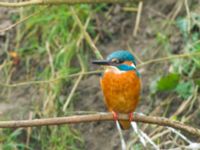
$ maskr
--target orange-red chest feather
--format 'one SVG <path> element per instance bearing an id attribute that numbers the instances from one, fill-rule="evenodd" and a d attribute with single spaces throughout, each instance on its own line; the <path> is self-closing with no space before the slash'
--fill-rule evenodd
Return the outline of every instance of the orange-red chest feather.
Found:
<path id="1" fill-rule="evenodd" d="M 129 71 L 121 73 L 117 73 L 110 71 L 107 72 L 106 71 L 101 79 L 101 86 L 103 91 L 105 102 L 109 110 L 109 111 L 113 111 L 121 113 L 129 113 L 134 111 L 139 101 L 140 92 L 141 88 L 141 83 L 140 79 L 137 75 L 135 71 Z"/>

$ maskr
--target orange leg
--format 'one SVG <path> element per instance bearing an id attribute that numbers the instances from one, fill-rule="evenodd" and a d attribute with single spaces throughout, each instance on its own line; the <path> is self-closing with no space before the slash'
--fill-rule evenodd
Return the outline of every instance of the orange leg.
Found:
<path id="1" fill-rule="evenodd" d="M 133 116 L 133 112 L 129 113 L 129 120 L 130 122 L 133 121 L 134 117 Z"/>
<path id="2" fill-rule="evenodd" d="M 117 112 L 113 111 L 112 112 L 114 120 L 115 121 L 119 120 L 118 119 L 118 115 Z"/>

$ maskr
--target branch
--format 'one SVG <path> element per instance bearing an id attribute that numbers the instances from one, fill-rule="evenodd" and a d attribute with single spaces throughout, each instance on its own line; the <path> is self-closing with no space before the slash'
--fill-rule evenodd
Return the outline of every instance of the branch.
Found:
<path id="1" fill-rule="evenodd" d="M 0 121 L 0 128 L 10 128 L 29 127 L 39 126 L 54 125 L 68 124 L 77 123 L 91 122 L 98 121 L 109 121 L 113 120 L 113 118 L 112 113 L 100 113 L 96 114 L 82 115 L 78 115 L 63 117 L 50 118 L 42 119 L 26 120 L 16 121 Z M 200 129 L 194 128 L 177 121 L 173 121 L 166 118 L 158 117 L 146 116 L 135 114 L 134 113 L 134 118 L 133 116 L 135 122 L 139 122 L 151 124 L 154 124 L 162 126 L 166 126 L 178 129 L 184 131 L 193 135 L 193 136 L 197 136 L 200 137 Z M 119 114 L 119 119 L 122 120 L 127 120 L 129 119 L 127 115 L 123 114 Z"/>
<path id="2" fill-rule="evenodd" d="M 0 7 L 21 7 L 33 5 L 44 5 L 55 4 L 53 5 L 68 4 L 70 5 L 75 4 L 87 4 L 104 3 L 124 3 L 136 1 L 138 0 L 29 0 L 31 1 L 15 2 L 0 2 Z"/>

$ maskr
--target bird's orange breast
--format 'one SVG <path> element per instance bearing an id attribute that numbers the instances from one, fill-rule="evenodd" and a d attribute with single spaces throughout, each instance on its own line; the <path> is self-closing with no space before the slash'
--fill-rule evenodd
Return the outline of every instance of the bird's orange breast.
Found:
<path id="1" fill-rule="evenodd" d="M 105 102 L 109 110 L 110 111 L 114 111 L 120 113 L 129 113 L 134 111 L 139 101 L 140 92 L 141 88 L 141 83 L 140 79 L 136 73 L 135 71 L 129 71 L 121 73 L 117 73 L 110 71 L 112 72 L 105 72 L 102 78 L 101 79 L 101 85 L 104 96 Z"/>

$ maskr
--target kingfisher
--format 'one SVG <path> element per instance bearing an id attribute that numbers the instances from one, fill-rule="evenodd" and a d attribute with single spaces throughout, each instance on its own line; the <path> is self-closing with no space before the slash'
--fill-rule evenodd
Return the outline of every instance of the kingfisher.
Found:
<path id="1" fill-rule="evenodd" d="M 106 60 L 96 60 L 92 61 L 92 63 L 98 65 L 102 65 L 106 68 L 100 79 L 100 83 L 101 87 L 104 97 L 104 101 L 109 111 L 113 113 L 114 120 L 117 121 L 118 119 L 118 113 L 128 114 L 129 116 L 129 120 L 119 120 L 122 129 L 129 129 L 130 127 L 131 122 L 133 118 L 133 113 L 135 110 L 137 106 L 140 99 L 141 84 L 140 75 L 136 68 L 136 62 L 135 58 L 129 51 L 123 50 L 118 50 L 107 56 Z"/>

